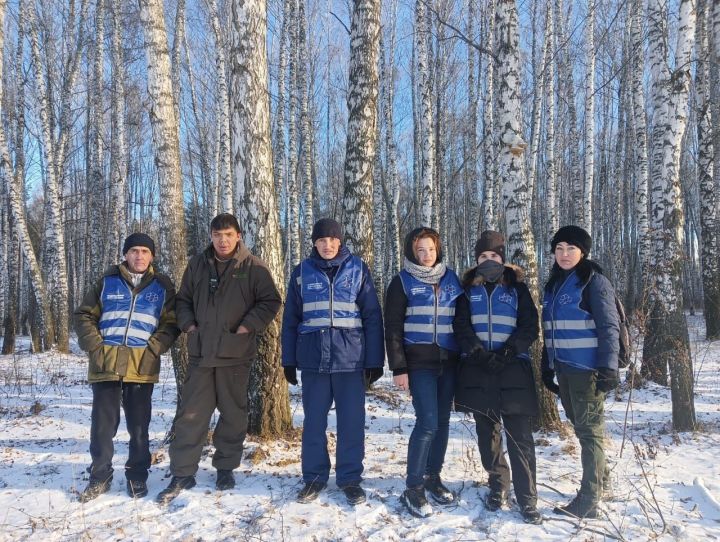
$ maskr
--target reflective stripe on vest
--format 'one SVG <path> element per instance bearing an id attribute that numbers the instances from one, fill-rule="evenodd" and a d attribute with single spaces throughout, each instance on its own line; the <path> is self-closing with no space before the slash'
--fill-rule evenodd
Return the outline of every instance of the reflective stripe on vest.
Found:
<path id="1" fill-rule="evenodd" d="M 455 312 L 456 299 L 462 292 L 462 288 L 456 275 L 453 270 L 447 269 L 438 286 L 438 296 L 434 286 L 420 281 L 404 270 L 400 272 L 400 277 L 408 302 L 405 315 L 404 330 L 404 344 L 435 344 L 447 350 L 457 351 L 458 349 L 453 333 L 452 323 Z"/>
<path id="2" fill-rule="evenodd" d="M 552 292 L 545 292 L 542 312 L 544 339 L 550 367 L 554 369 L 554 362 L 559 361 L 575 367 L 586 369 L 595 369 L 597 365 L 598 338 L 595 322 L 591 314 L 580 308 L 583 290 L 587 285 L 579 285 L 576 273 L 572 272 L 561 285 Z"/>
<path id="3" fill-rule="evenodd" d="M 475 285 L 470 288 L 468 294 L 470 298 L 471 315 L 471 323 L 476 335 L 482 342 L 486 350 L 495 351 L 502 348 L 517 326 L 518 297 L 515 288 L 497 284 L 489 297 L 484 285 Z M 529 360 L 528 352 L 520 352 L 518 356 Z"/>
<path id="4" fill-rule="evenodd" d="M 154 279 L 142 290 L 134 295 L 131 287 L 120 275 L 112 275 L 104 278 L 100 299 L 102 310 L 98 328 L 103 338 L 103 344 L 114 346 L 146 347 L 149 339 L 156 330 L 159 324 L 159 320 L 165 300 L 166 291 L 158 280 Z"/>
<path id="5" fill-rule="evenodd" d="M 335 328 L 362 328 L 362 321 L 360 309 L 356 302 L 361 289 L 362 277 L 362 263 L 359 257 L 351 256 L 343 261 L 331 282 L 328 276 L 309 259 L 301 262 L 299 282 L 302 301 L 303 319 L 298 328 L 299 333 L 309 333 L 320 329 Z"/>

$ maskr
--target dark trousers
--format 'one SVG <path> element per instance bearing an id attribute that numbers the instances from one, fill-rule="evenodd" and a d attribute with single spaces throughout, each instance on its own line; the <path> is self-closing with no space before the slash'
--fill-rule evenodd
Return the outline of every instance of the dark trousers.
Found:
<path id="1" fill-rule="evenodd" d="M 406 486 L 411 488 L 423 486 L 424 475 L 435 474 L 439 475 L 442 469 L 448 441 L 450 412 L 454 393 L 455 381 L 455 371 L 439 369 L 420 369 L 409 371 L 409 385 L 416 417 L 416 423 L 409 439 Z"/>
<path id="2" fill-rule="evenodd" d="M 331 465 L 327 447 L 327 438 L 326 434 L 328 415 L 333 401 L 335 402 L 337 427 L 336 464 L 336 484 L 341 487 L 360 483 L 362 479 L 364 452 L 365 422 L 365 390 L 363 371 L 340 373 L 320 373 L 309 371 L 301 371 L 304 416 L 301 459 L 303 479 L 306 483 L 316 481 L 326 483 L 328 479 Z"/>
<path id="3" fill-rule="evenodd" d="M 601 497 L 606 464 L 603 447 L 604 431 L 604 393 L 596 393 L 596 375 L 595 371 L 565 372 L 558 371 L 557 375 L 561 401 L 567 417 L 572 423 L 581 447 L 581 459 L 583 471 L 580 493 L 587 498 L 597 502 Z"/>
<path id="4" fill-rule="evenodd" d="M 113 440 L 119 427 L 121 403 L 125 414 L 127 429 L 129 436 L 129 456 L 125 466 L 126 479 L 146 482 L 151 461 L 148 430 L 151 416 L 152 395 L 154 384 L 124 383 L 117 381 L 92 383 L 93 400 L 91 418 L 90 452 L 92 460 L 90 475 L 91 481 L 103 481 L 113 477 L 112 461 L 114 450 Z"/>
<path id="5" fill-rule="evenodd" d="M 520 415 L 502 415 L 512 476 L 512 481 L 517 501 L 521 507 L 535 506 L 537 501 L 536 478 L 536 457 L 530 416 Z M 495 412 L 474 413 L 479 449 L 482 463 L 489 476 L 489 485 L 492 492 L 508 492 L 510 481 L 510 471 L 504 455 L 501 431 L 501 418 Z"/>
<path id="6" fill-rule="evenodd" d="M 249 374 L 249 364 L 221 367 L 190 367 L 183 389 L 181 404 L 175 420 L 175 437 L 169 448 L 171 474 L 179 477 L 194 476 L 197 471 L 203 447 L 206 441 L 210 420 L 216 407 L 221 415 L 213 433 L 213 444 L 215 448 L 212 464 L 217 470 L 232 470 L 238 467 L 241 461 L 244 441 L 248 425 L 247 394 Z"/>

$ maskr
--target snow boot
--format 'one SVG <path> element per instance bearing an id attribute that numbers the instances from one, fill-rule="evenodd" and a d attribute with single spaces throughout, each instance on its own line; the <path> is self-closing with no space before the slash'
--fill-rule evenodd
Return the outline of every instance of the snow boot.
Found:
<path id="1" fill-rule="evenodd" d="M 521 512 L 523 519 L 525 523 L 538 525 L 543 522 L 543 518 L 534 505 L 527 505 L 521 508 Z"/>
<path id="2" fill-rule="evenodd" d="M 484 500 L 484 503 L 487 510 L 491 512 L 495 512 L 501 509 L 506 503 L 506 496 L 505 492 L 501 491 L 491 490 Z"/>
<path id="3" fill-rule="evenodd" d="M 570 516 L 579 519 L 595 519 L 600 518 L 596 500 L 579 493 L 571 502 L 564 506 L 554 507 L 553 512 L 557 514 Z"/>
<path id="4" fill-rule="evenodd" d="M 195 476 L 189 476 L 181 477 L 173 476 L 168 487 L 159 493 L 156 498 L 156 502 L 161 505 L 167 505 L 174 499 L 184 490 L 192 488 L 196 485 Z"/>
<path id="5" fill-rule="evenodd" d="M 415 488 L 407 488 L 403 493 L 400 498 L 401 501 L 412 515 L 419 518 L 426 518 L 432 514 L 432 509 L 425 496 L 425 490 L 423 486 Z"/>
<path id="6" fill-rule="evenodd" d="M 94 499 L 110 490 L 113 478 L 111 475 L 108 479 L 102 480 L 91 479 L 85 489 L 80 494 L 78 498 L 79 502 L 84 503 Z"/>
<path id="7" fill-rule="evenodd" d="M 424 480 L 424 487 L 430 495 L 430 496 L 437 504 L 444 505 L 448 505 L 454 503 L 456 497 L 454 493 L 443 484 L 439 474 L 435 474 L 431 475 L 427 475 Z"/>
<path id="8" fill-rule="evenodd" d="M 315 482 L 306 482 L 304 487 L 301 489 L 296 498 L 297 503 L 308 503 L 314 501 L 319 495 L 322 490 L 326 487 L 326 483 L 314 481 Z"/>
<path id="9" fill-rule="evenodd" d="M 135 498 L 143 498 L 148 494 L 148 490 L 147 485 L 145 481 L 137 480 L 132 480 L 128 479 L 126 485 L 127 493 L 130 497 Z"/>
<path id="10" fill-rule="evenodd" d="M 218 469 L 217 474 L 216 485 L 216 489 L 221 491 L 233 489 L 235 486 L 235 479 L 232 470 L 224 470 Z"/>
<path id="11" fill-rule="evenodd" d="M 366 502 L 366 494 L 362 487 L 358 484 L 343 486 L 342 489 L 346 497 L 348 504 L 354 506 Z"/>

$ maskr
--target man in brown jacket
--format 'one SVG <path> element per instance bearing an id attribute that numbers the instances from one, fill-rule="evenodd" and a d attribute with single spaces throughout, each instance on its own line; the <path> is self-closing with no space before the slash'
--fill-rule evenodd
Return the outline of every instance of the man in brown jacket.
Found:
<path id="1" fill-rule="evenodd" d="M 125 240 L 123 250 L 125 261 L 118 265 L 113 265 L 86 295 L 73 315 L 80 347 L 90 353 L 88 378 L 93 394 L 90 446 L 92 460 L 89 483 L 78 499 L 83 503 L 109 491 L 113 477 L 112 460 L 114 451 L 113 442 L 120 420 L 120 403 L 125 413 L 127 429 L 130 436 L 128 461 L 125 466 L 128 494 L 133 498 L 147 495 L 146 481 L 151 460 L 148 431 L 151 414 L 151 399 L 154 385 L 158 380 L 161 354 L 168 350 L 179 334 L 175 316 L 175 289 L 169 277 L 155 272 L 151 264 L 155 253 L 155 244 L 147 234 L 134 233 Z"/>
<path id="2" fill-rule="evenodd" d="M 214 454 L 212 464 L 217 470 L 216 489 L 221 490 L 232 489 L 236 483 L 232 471 L 240 465 L 248 419 L 247 404 L 248 380 L 251 365 L 256 356 L 256 338 L 276 316 L 281 306 L 281 298 L 266 265 L 250 253 L 242 241 L 240 227 L 235 216 L 224 212 L 211 221 L 212 245 L 191 260 L 184 274 L 177 298 L 178 325 L 188 336 L 189 369 L 175 423 L 175 438 L 169 447 L 171 479 L 169 486 L 158 495 L 157 502 L 167 504 L 183 490 L 194 487 L 197 470 L 211 417 L 217 406 L 221 416 L 213 433 Z"/>

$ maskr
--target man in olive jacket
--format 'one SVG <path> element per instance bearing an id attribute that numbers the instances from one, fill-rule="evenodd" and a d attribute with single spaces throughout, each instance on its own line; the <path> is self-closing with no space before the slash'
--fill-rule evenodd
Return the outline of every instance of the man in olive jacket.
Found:
<path id="1" fill-rule="evenodd" d="M 169 277 L 155 272 L 151 264 L 155 253 L 155 244 L 147 234 L 134 233 L 125 240 L 123 250 L 125 261 L 118 265 L 113 265 L 86 295 L 73 315 L 80 347 L 90 353 L 88 378 L 93 394 L 90 447 L 92 461 L 89 484 L 80 495 L 80 502 L 86 502 L 109 490 L 113 479 L 112 459 L 114 451 L 113 441 L 119 425 L 121 401 L 125 413 L 127 429 L 130 436 L 128 461 L 125 466 L 128 495 L 141 498 L 147 494 L 146 482 L 151 461 L 148 431 L 151 414 L 151 399 L 154 385 L 158 380 L 161 354 L 168 350 L 179 334 L 174 310 L 175 302 L 175 289 Z"/>
<path id="2" fill-rule="evenodd" d="M 240 464 L 248 421 L 247 392 L 250 368 L 256 356 L 256 338 L 273 320 L 281 308 L 282 301 L 268 268 L 261 260 L 250 253 L 242 241 L 240 227 L 235 216 L 224 212 L 211 221 L 212 245 L 191 260 L 184 274 L 177 298 L 177 314 L 179 327 L 188 334 L 189 368 L 175 422 L 175 437 L 169 447 L 171 479 L 169 486 L 158 495 L 157 502 L 167 504 L 183 490 L 193 487 L 211 416 L 217 406 L 221 416 L 213 433 L 214 454 L 212 464 L 217 470 L 216 489 L 223 490 L 234 488 L 235 482 L 232 471 Z"/>

